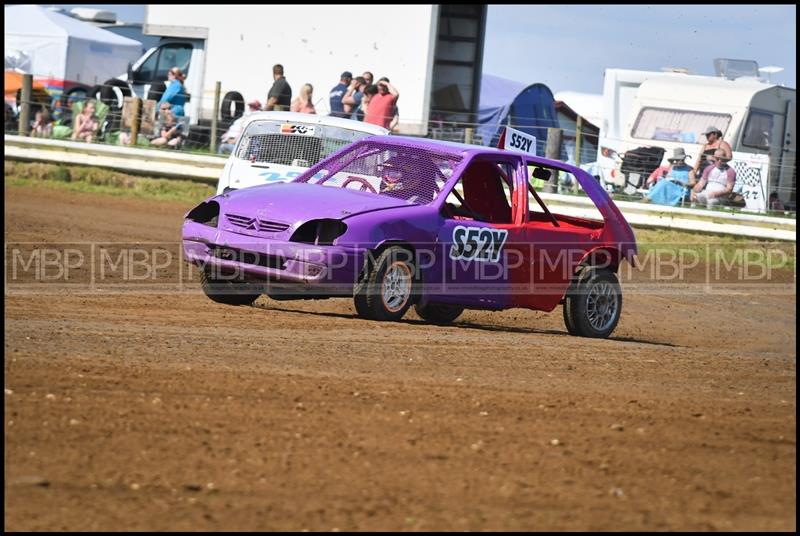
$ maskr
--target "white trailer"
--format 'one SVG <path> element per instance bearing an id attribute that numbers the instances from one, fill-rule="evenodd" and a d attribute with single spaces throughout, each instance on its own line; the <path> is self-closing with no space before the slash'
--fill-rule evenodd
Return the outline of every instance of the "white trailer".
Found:
<path id="1" fill-rule="evenodd" d="M 186 73 L 185 87 L 190 96 L 185 111 L 192 125 L 207 123 L 221 110 L 214 110 L 215 82 L 222 83 L 222 121 L 231 120 L 243 110 L 244 103 L 254 99 L 264 102 L 273 83 L 272 65 L 281 64 L 295 97 L 303 84 L 310 83 L 314 87 L 313 100 L 319 114 L 329 113 L 329 91 L 337 84 L 343 71 L 351 71 L 355 77 L 368 70 L 378 78 L 386 75 L 399 91 L 399 133 L 425 136 L 431 112 L 474 114 L 477 108 L 486 6 L 390 5 L 192 5 L 146 5 L 144 34 L 161 36 L 160 43 L 132 65 L 128 73 L 109 83 L 114 86 L 120 102 L 123 95 L 132 94 L 149 98 L 160 97 L 168 68 L 178 66 Z"/>

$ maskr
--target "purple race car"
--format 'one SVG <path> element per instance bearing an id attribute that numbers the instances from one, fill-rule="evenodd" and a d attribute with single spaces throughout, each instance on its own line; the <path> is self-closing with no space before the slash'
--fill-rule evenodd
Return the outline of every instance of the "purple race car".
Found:
<path id="1" fill-rule="evenodd" d="M 375 136 L 353 143 L 316 164 L 293 181 L 221 193 L 186 213 L 182 236 L 185 258 L 200 267 L 203 290 L 214 301 L 235 305 L 251 304 L 262 293 L 279 300 L 352 296 L 359 316 L 379 320 L 399 320 L 413 304 L 421 318 L 436 323 L 452 323 L 465 308 L 498 310 L 516 307 L 550 311 L 562 302 L 566 327 L 571 334 L 605 338 L 614 330 L 621 314 L 622 296 L 616 273 L 622 259 L 635 263 L 636 245 L 632 229 L 595 179 L 582 170 L 563 163 L 519 153 L 460 144 L 394 136 Z M 553 174 L 572 174 L 595 205 L 601 217 L 596 220 L 550 213 L 531 181 L 548 181 Z"/>

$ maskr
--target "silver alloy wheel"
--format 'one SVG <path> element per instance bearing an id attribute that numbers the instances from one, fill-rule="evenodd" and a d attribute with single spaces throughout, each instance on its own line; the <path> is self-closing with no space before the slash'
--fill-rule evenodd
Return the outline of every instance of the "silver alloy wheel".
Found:
<path id="1" fill-rule="evenodd" d="M 600 332 L 604 331 L 610 327 L 615 320 L 619 307 L 619 300 L 612 285 L 605 281 L 599 281 L 590 288 L 586 303 L 588 321 L 593 328 Z"/>
<path id="2" fill-rule="evenodd" d="M 390 265 L 385 272 L 383 279 L 381 292 L 384 305 L 389 312 L 396 312 L 403 308 L 410 297 L 412 281 L 412 275 L 410 270 L 405 263 L 397 261 Z"/>

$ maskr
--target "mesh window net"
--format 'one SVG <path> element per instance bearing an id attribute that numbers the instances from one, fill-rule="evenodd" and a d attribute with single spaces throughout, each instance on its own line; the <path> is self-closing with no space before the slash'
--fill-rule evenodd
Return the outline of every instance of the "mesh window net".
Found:
<path id="1" fill-rule="evenodd" d="M 428 204 L 437 198 L 462 157 L 454 154 L 439 154 L 423 148 L 407 147 L 365 141 L 355 145 L 352 149 L 322 163 L 320 167 L 313 169 L 297 178 L 296 182 L 305 182 L 331 187 L 352 189 L 377 195 L 389 196 L 416 204 Z"/>

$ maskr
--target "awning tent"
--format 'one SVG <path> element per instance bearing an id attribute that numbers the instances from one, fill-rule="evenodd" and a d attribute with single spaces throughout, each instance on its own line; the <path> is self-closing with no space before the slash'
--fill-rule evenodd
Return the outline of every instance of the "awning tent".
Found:
<path id="1" fill-rule="evenodd" d="M 36 5 L 17 5 L 4 7 L 4 43 L 5 69 L 28 73 L 58 82 L 63 81 L 77 82 L 90 86 L 101 83 L 125 73 L 129 62 L 135 61 L 141 54 L 141 43 Z"/>
<path id="2" fill-rule="evenodd" d="M 547 128 L 559 126 L 552 92 L 546 85 L 538 83 L 529 85 L 490 75 L 482 75 L 478 119 L 478 132 L 484 145 L 496 146 L 504 126 L 509 126 L 536 137 L 537 141 L 537 154 L 543 156 L 547 138 Z"/>

